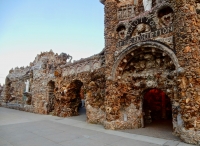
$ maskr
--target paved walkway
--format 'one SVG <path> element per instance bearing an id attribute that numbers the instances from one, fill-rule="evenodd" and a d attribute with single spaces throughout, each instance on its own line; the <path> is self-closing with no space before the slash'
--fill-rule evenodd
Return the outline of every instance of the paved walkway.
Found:
<path id="1" fill-rule="evenodd" d="M 173 129 L 172 120 L 156 120 L 158 121 L 153 121 L 153 122 L 149 124 L 145 124 L 145 128 L 134 129 L 120 130 L 124 132 L 140 135 L 143 135 L 153 137 L 165 139 L 179 141 L 180 141 L 182 140 L 178 137 L 173 135 Z"/>
<path id="2" fill-rule="evenodd" d="M 105 130 L 102 125 L 89 124 L 83 121 L 77 119 L 69 118 L 61 118 L 53 116 L 47 115 L 41 115 L 9 109 L 0 107 L 0 146 L 123 146 L 170 146 L 190 146 L 187 144 L 185 144 L 179 141 L 168 140 L 164 139 L 156 138 L 128 133 L 122 132 L 121 131 Z"/>

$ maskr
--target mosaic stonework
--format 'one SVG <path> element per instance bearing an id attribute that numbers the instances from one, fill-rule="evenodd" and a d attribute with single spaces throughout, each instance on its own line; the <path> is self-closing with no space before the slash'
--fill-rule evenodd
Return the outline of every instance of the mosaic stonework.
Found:
<path id="1" fill-rule="evenodd" d="M 104 4 L 105 18 L 105 47 L 101 53 L 72 63 L 72 57 L 67 53 L 56 54 L 52 51 L 48 52 L 44 52 L 36 56 L 35 60 L 27 67 L 11 69 L 6 79 L 5 86 L 0 88 L 0 92 L 1 96 L 0 100 L 2 106 L 43 114 L 50 114 L 62 117 L 77 116 L 82 103 L 85 102 L 87 122 L 101 124 L 108 129 L 132 129 L 145 127 L 145 125 L 159 119 L 168 119 L 172 121 L 173 127 L 173 134 L 180 137 L 186 143 L 198 144 L 200 140 L 200 68 L 199 60 L 200 16 L 200 2 L 193 0 L 99 0 Z"/>

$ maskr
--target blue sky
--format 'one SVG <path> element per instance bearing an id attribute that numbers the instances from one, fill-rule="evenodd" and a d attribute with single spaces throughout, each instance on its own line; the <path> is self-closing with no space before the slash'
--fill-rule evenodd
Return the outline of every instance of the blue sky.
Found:
<path id="1" fill-rule="evenodd" d="M 48 51 L 51 49 L 56 53 L 64 52 L 72 55 L 74 60 L 77 60 L 81 58 L 85 58 L 98 53 L 103 49 L 104 45 L 104 9 L 102 4 L 97 0 L 0 0 L 0 69 L 0 84 L 4 83 L 5 78 L 11 68 L 26 66 L 34 60 L 35 56 L 41 52 Z"/>

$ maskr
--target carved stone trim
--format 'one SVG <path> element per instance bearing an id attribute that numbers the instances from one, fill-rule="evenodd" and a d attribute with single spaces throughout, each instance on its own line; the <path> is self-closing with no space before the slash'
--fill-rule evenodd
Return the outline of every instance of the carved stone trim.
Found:
<path id="1" fill-rule="evenodd" d="M 149 41 L 145 42 L 141 42 L 137 44 L 131 45 L 121 52 L 119 56 L 117 57 L 113 67 L 112 69 L 112 73 L 111 74 L 112 80 L 115 80 L 115 76 L 117 68 L 119 64 L 127 54 L 131 53 L 134 50 L 136 50 L 142 47 L 144 48 L 147 47 L 153 47 L 158 49 L 164 52 L 170 57 L 174 64 L 176 68 L 177 71 L 180 67 L 179 62 L 178 64 L 178 60 L 174 52 L 169 48 L 164 45 L 157 42 Z"/>

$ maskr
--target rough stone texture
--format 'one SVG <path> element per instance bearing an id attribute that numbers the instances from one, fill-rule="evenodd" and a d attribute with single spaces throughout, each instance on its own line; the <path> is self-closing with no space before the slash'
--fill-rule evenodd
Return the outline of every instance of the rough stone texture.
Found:
<path id="1" fill-rule="evenodd" d="M 121 129 L 143 127 L 144 122 L 143 109 L 144 95 L 149 89 L 156 88 L 162 90 L 170 98 L 172 106 L 172 120 L 175 134 L 181 137 L 185 142 L 197 144 L 199 140 L 199 101 L 199 32 L 199 2 L 193 0 L 179 1 L 171 0 L 155 1 L 151 10 L 144 12 L 142 5 L 142 1 L 123 1 L 105 0 L 105 36 L 106 42 L 105 49 L 106 63 L 107 67 L 105 72 L 107 77 L 106 100 L 105 106 L 106 112 L 106 120 L 104 124 L 107 129 Z"/>
<path id="2" fill-rule="evenodd" d="M 72 63 L 71 61 L 72 57 L 66 53 L 56 54 L 52 51 L 48 52 L 43 52 L 36 56 L 35 60 L 29 66 L 25 68 L 23 67 L 10 70 L 9 74 L 6 79 L 6 82 L 4 90 L 3 105 L 12 108 L 36 113 L 45 114 L 50 114 L 62 117 L 75 116 L 79 114 L 79 109 L 81 105 L 81 99 L 86 100 L 87 118 L 88 122 L 95 123 L 99 123 L 103 124 L 105 117 L 104 99 L 105 95 L 105 76 L 104 71 L 105 61 L 104 57 L 103 52 L 88 58 L 77 61 Z M 25 87 L 27 83 L 29 87 Z"/>
<path id="3" fill-rule="evenodd" d="M 2 102 L 3 102 L 3 96 L 4 98 L 3 91 L 4 85 L 1 85 L 0 83 L 0 107 Z"/>
<path id="4" fill-rule="evenodd" d="M 152 0 L 152 8 L 148 11 L 144 11 L 144 0 L 100 0 L 105 6 L 105 33 L 105 47 L 102 52 L 91 57 L 79 60 L 72 63 L 72 57 L 66 53 L 56 54 L 51 51 L 42 53 L 36 57 L 34 61 L 28 67 L 16 68 L 11 70 L 7 77 L 3 92 L 3 98 L 2 105 L 22 110 L 43 114 L 50 114 L 62 117 L 74 116 L 78 115 L 81 104 L 81 100 L 85 100 L 87 121 L 91 123 L 99 123 L 108 129 L 121 129 L 140 128 L 145 126 L 145 123 L 149 123 L 156 118 L 172 118 L 173 128 L 173 133 L 181 138 L 184 142 L 196 144 L 200 142 L 200 88 L 199 84 L 200 80 L 199 52 L 200 12 L 200 2 L 196 0 Z M 157 112 L 157 116 L 152 114 Z"/>

